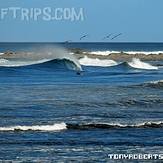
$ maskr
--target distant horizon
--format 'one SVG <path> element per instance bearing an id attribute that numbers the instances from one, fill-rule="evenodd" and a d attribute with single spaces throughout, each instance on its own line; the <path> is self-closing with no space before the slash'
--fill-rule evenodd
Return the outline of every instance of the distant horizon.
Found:
<path id="1" fill-rule="evenodd" d="M 89 43 L 87 44 L 92 43 L 107 44 L 107 43 L 110 44 L 126 44 L 127 43 L 127 44 L 131 43 L 132 44 L 137 44 L 135 43 L 140 44 L 163 44 L 163 42 L 68 42 L 69 43 L 63 42 L 25 42 L 21 41 L 23 42 L 0 42 L 1 43 L 37 43 L 35 44 L 40 43 L 57 43 L 61 44 L 59 43 L 66 44 L 77 43 L 77 44 L 81 43 L 85 44 Z"/>

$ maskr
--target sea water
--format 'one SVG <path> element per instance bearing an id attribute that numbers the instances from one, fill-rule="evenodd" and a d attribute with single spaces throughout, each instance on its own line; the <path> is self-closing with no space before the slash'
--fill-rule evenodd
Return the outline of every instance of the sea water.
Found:
<path id="1" fill-rule="evenodd" d="M 64 47 L 64 50 L 56 51 L 56 43 L 1 43 L 0 48 L 1 56 L 6 51 L 16 51 L 17 59 L 0 59 L 0 160 L 32 162 L 74 162 L 105 162 L 110 161 L 107 154 L 130 154 L 143 153 L 158 154 L 163 152 L 163 72 L 162 61 L 143 62 L 138 58 L 128 62 L 119 62 L 112 60 L 91 59 L 86 56 L 84 58 L 78 59 L 65 51 L 69 48 L 78 48 L 103 55 L 111 51 L 125 51 L 131 54 L 142 51 L 147 55 L 152 52 L 156 54 L 163 52 L 163 44 L 151 43 L 114 43 L 79 43 L 57 44 L 57 46 Z M 28 53 L 22 60 L 20 51 Z M 41 48 L 46 45 L 51 48 Z"/>

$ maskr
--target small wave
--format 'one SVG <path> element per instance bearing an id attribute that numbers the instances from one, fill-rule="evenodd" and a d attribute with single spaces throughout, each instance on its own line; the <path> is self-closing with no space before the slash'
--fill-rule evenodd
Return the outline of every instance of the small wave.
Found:
<path id="1" fill-rule="evenodd" d="M 111 129 L 126 128 L 163 128 L 163 122 L 146 122 L 139 124 L 131 125 L 117 124 L 119 123 L 115 124 L 107 124 L 103 123 L 93 124 L 67 124 L 67 129 L 76 129 L 80 130 L 87 129 Z"/>
<path id="2" fill-rule="evenodd" d="M 18 126 L 4 127 L 0 127 L 0 131 L 31 131 L 29 130 L 34 131 L 56 131 L 68 129 L 67 128 L 65 123 L 60 123 L 58 124 L 48 125 L 44 125 L 28 126 Z"/>
<path id="3" fill-rule="evenodd" d="M 88 58 L 86 55 L 85 57 L 80 59 L 79 61 L 81 65 L 90 66 L 94 66 L 107 67 L 117 65 L 117 64 L 118 63 L 113 60 L 104 60 L 96 58 Z"/>
<path id="4" fill-rule="evenodd" d="M 153 70 L 157 70 L 158 68 L 158 67 L 150 65 L 149 63 L 146 63 L 139 60 L 141 59 L 133 58 L 131 62 L 128 62 L 129 65 L 134 68 L 140 69 Z"/>
<path id="5" fill-rule="evenodd" d="M 129 124 L 111 123 L 96 123 L 78 124 L 70 124 L 62 123 L 50 125 L 44 125 L 26 126 L 18 126 L 4 127 L 0 127 L 0 131 L 2 132 L 13 131 L 37 131 L 46 132 L 68 130 L 81 130 L 98 129 L 112 129 L 135 128 L 143 128 L 141 129 L 150 128 L 163 128 L 163 122 L 161 121 L 159 122 L 146 122 L 138 124 Z"/>

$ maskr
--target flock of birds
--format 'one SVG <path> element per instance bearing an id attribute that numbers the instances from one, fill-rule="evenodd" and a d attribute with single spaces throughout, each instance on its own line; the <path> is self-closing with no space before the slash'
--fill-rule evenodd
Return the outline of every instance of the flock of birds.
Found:
<path id="1" fill-rule="evenodd" d="M 117 38 L 123 34 L 121 33 L 114 35 L 112 33 L 102 38 L 102 40 L 109 40 L 107 39 L 113 40 Z M 81 42 L 84 38 L 85 39 L 90 36 L 88 35 L 90 34 L 87 34 L 83 35 L 79 38 Z M 73 41 L 71 40 L 66 40 L 68 41 L 64 41 L 67 43 Z"/>

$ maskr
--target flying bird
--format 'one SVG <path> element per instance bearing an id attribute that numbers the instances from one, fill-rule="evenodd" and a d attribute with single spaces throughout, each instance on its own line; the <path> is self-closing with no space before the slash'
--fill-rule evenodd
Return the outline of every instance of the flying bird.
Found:
<path id="1" fill-rule="evenodd" d="M 80 36 L 80 40 L 81 40 L 89 36 L 88 34 L 86 35 L 85 35 L 81 37 Z"/>
<path id="2" fill-rule="evenodd" d="M 121 35 L 122 35 L 122 33 L 118 33 L 120 34 L 114 36 L 114 37 L 111 38 L 111 40 L 113 40 Z"/>
<path id="3" fill-rule="evenodd" d="M 112 34 L 110 34 L 106 36 L 103 38 L 103 40 L 108 39 L 110 38 Z"/>

